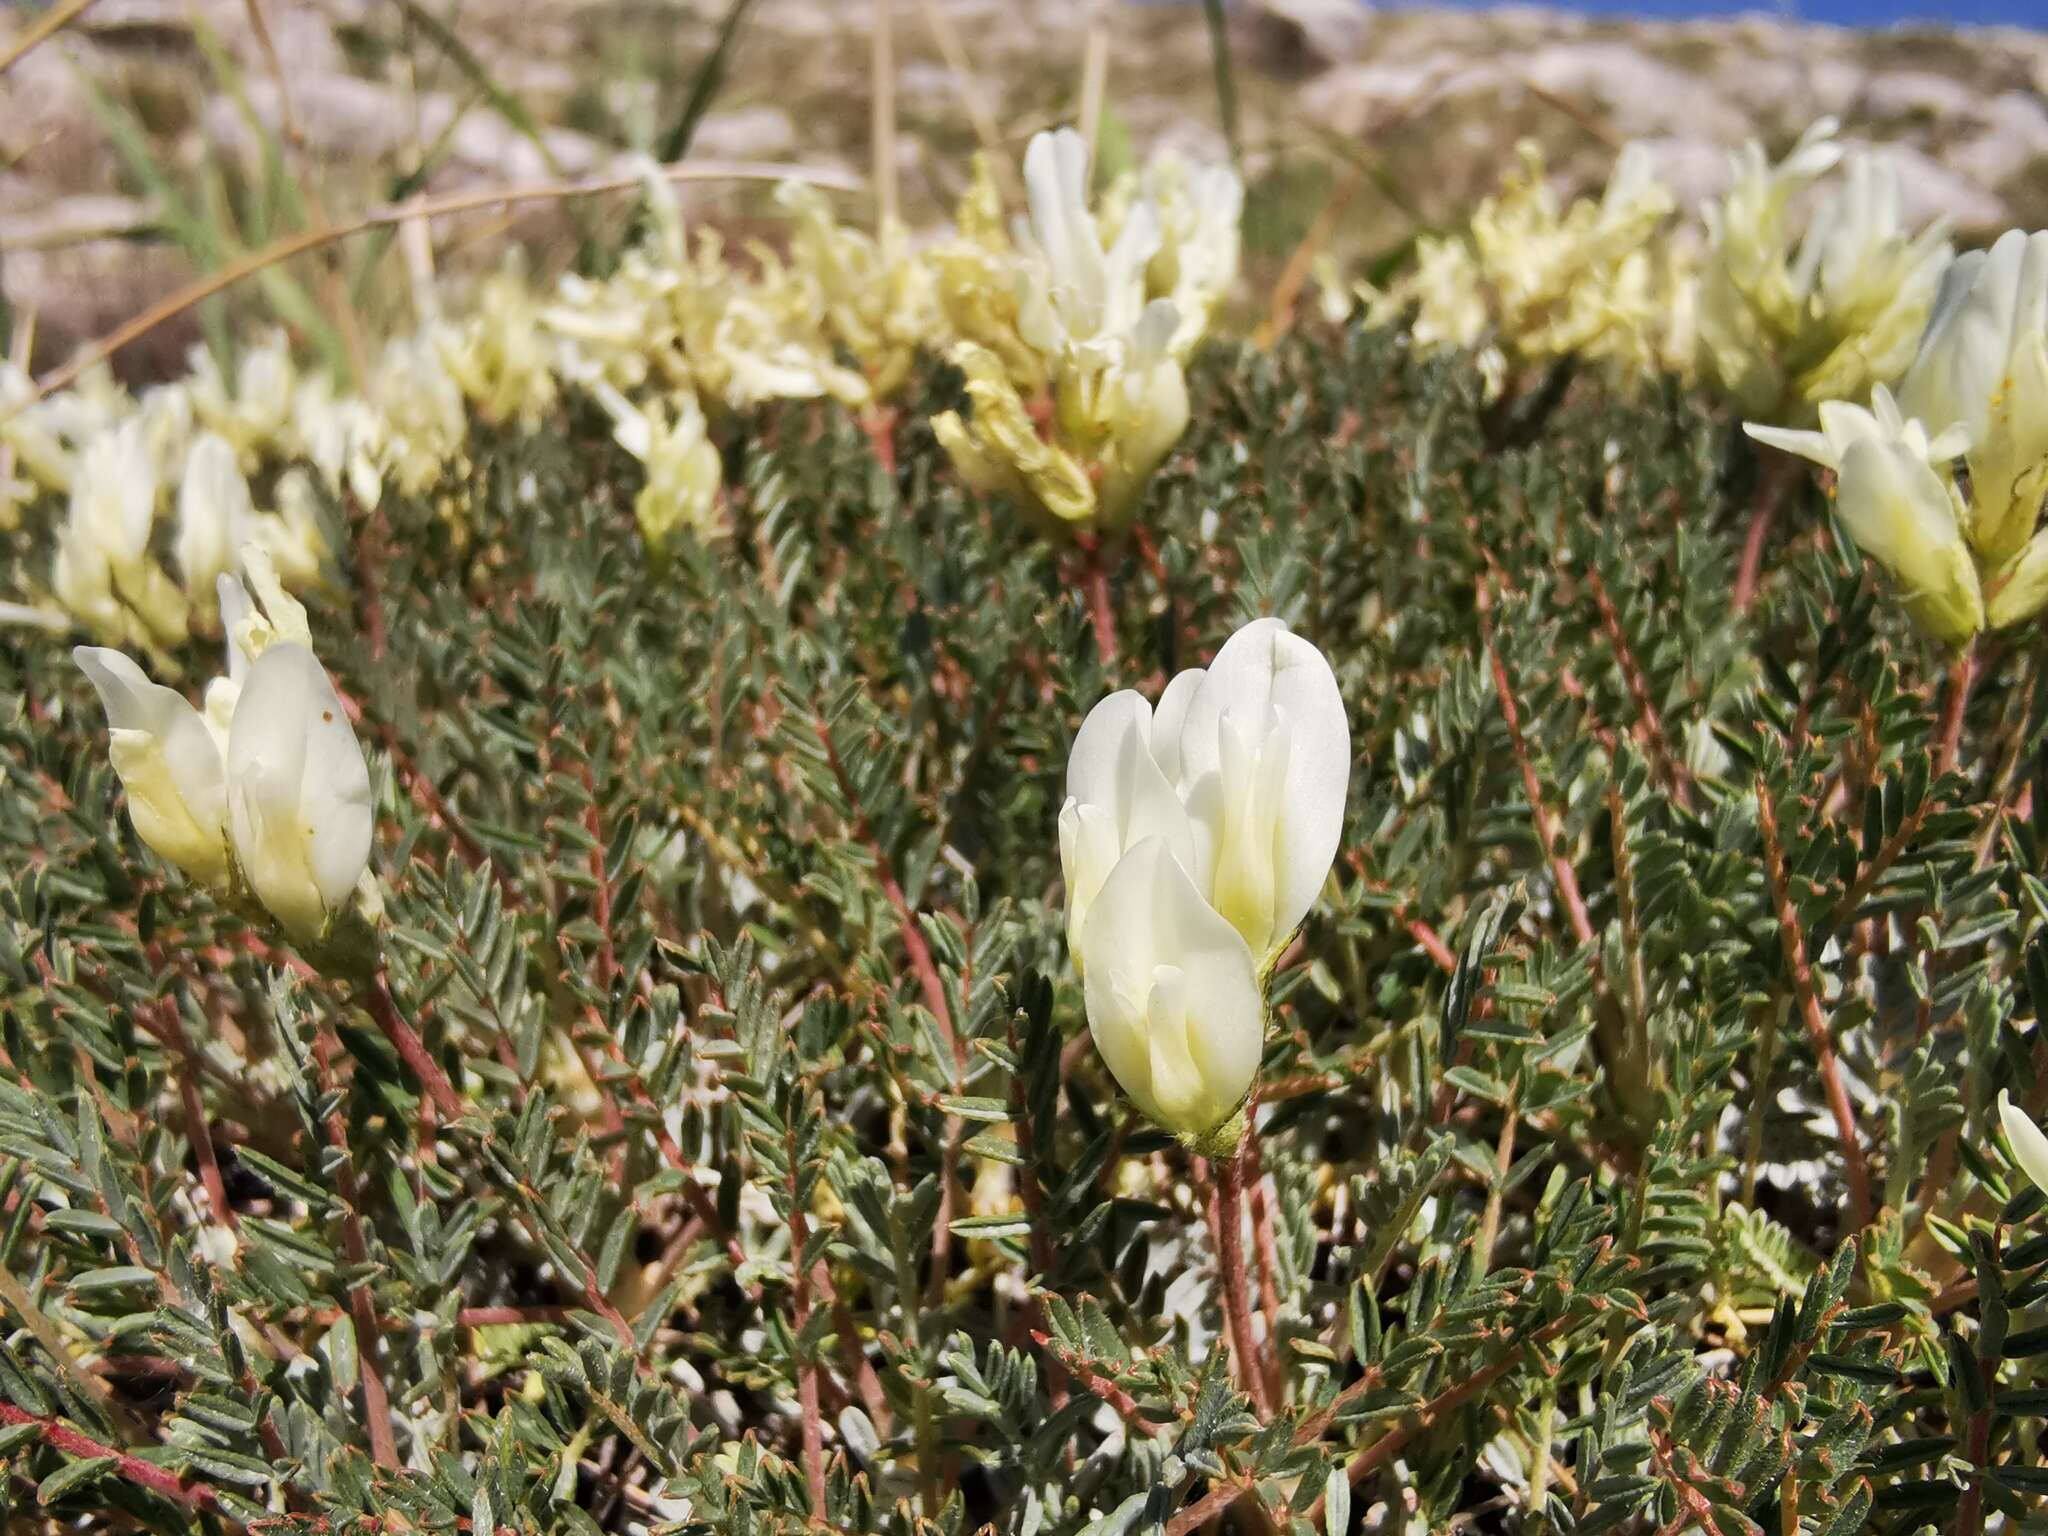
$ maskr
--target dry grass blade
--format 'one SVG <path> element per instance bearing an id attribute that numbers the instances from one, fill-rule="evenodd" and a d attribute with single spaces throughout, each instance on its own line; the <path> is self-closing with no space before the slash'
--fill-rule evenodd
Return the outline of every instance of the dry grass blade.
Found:
<path id="1" fill-rule="evenodd" d="M 356 234 L 430 218 L 510 204 L 578 198 L 636 188 L 643 184 L 640 175 L 630 174 L 583 181 L 541 183 L 480 189 L 375 208 L 349 221 L 294 233 L 240 258 L 169 295 L 44 376 L 31 393 L 1 417 L 1 421 L 73 382 L 83 371 L 108 358 L 172 318 L 277 263 Z M 797 180 L 833 190 L 858 192 L 866 185 L 858 176 L 783 163 L 709 162 L 665 167 L 659 174 L 673 182 L 732 180 L 759 181 Z"/>
<path id="2" fill-rule="evenodd" d="M 4 74 L 30 52 L 68 24 L 92 5 L 96 0 L 61 0 L 30 26 L 0 57 L 0 76 Z"/>
<path id="3" fill-rule="evenodd" d="M 923 15 L 955 87 L 955 92 L 1008 202 L 1022 202 L 1023 190 L 1005 147 L 1000 128 L 988 105 L 989 98 L 950 17 L 935 0 L 919 0 Z"/>

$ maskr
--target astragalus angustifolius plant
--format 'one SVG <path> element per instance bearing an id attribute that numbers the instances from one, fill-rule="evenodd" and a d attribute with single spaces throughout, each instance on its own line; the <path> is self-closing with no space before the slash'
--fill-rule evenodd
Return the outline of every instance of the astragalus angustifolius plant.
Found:
<path id="1" fill-rule="evenodd" d="M 1026 154 L 1027 205 L 1005 209 L 985 167 L 952 234 L 922 243 L 786 193 L 787 240 L 738 253 L 688 229 L 653 170 L 638 241 L 606 269 L 539 288 L 512 274 L 381 353 L 358 386 L 302 373 L 282 339 L 133 398 L 97 374 L 50 393 L 10 377 L 0 432 L 12 518 L 0 765 L 0 1494 L 19 1529 L 293 1533 L 881 1533 L 1978 1532 L 2039 1522 L 2048 1373 L 2048 1060 L 2041 593 L 2042 237 L 2014 235 L 1934 276 L 1927 327 L 1892 345 L 1927 254 L 1862 181 L 1808 245 L 1745 235 L 1758 296 L 1792 285 L 1805 320 L 1745 333 L 1778 370 L 1767 438 L 1829 467 L 1758 520 L 1759 447 L 1649 295 L 1701 294 L 1702 271 L 1636 248 L 1670 211 L 1636 156 L 1597 204 L 1559 202 L 1528 166 L 1469 244 L 1421 253 L 1425 269 L 1486 265 L 1476 329 L 1308 326 L 1263 349 L 1208 335 L 1234 277 L 1240 188 L 1229 172 L 1164 161 L 1099 195 L 1073 140 L 1047 135 Z"/>

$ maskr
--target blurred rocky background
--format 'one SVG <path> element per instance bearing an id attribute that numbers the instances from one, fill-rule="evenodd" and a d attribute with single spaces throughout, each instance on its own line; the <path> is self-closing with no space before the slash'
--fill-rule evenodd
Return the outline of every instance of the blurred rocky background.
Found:
<path id="1" fill-rule="evenodd" d="M 886 6 L 895 68 L 894 147 L 905 219 L 917 226 L 942 218 L 963 186 L 976 145 L 993 139 L 1015 150 L 1033 130 L 1087 111 L 1093 60 L 1104 158 L 1110 165 L 1163 140 L 1208 157 L 1230 154 L 1223 101 L 1235 102 L 1235 141 L 1248 184 L 1248 255 L 1255 289 L 1318 222 L 1332 249 L 1366 264 L 1463 215 L 1499 178 L 1518 138 L 1539 140 L 1564 191 L 1599 184 L 1622 140 L 1647 139 L 1685 207 L 1719 188 L 1728 150 L 1751 135 L 1780 150 L 1816 115 L 1839 115 L 1852 139 L 1891 147 L 1910 215 L 1948 218 L 1963 241 L 2008 224 L 2048 224 L 2048 34 L 2017 29 L 1856 31 L 1755 19 L 1669 23 L 1599 21 L 1533 8 L 1373 12 L 1344 0 L 1249 0 L 1224 7 L 1223 76 L 1204 5 L 1100 0 L 352 0 L 97 0 L 0 74 L 0 288 L 17 322 L 33 316 L 35 362 L 56 360 L 194 278 L 278 239 L 396 198 L 601 176 L 686 140 L 688 156 L 870 169 L 876 18 Z M 293 319 L 308 303 L 355 337 L 405 322 L 430 280 L 437 288 L 515 258 L 540 271 L 567 266 L 625 228 L 630 198 L 488 207 L 399 236 L 379 231 L 298 259 L 153 333 L 120 358 L 131 379 L 170 369 L 207 323 Z M 776 223 L 760 189 L 693 189 L 698 216 L 773 240 Z M 47 11 L 0 5 L 0 60 L 12 55 Z"/>

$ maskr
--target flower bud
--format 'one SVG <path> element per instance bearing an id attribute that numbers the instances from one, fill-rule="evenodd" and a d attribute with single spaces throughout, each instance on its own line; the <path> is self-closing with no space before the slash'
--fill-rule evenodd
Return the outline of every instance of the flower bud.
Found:
<path id="1" fill-rule="evenodd" d="M 2025 1111 L 2011 1103 L 2009 1093 L 2002 1089 L 1997 1100 L 2001 1124 L 2018 1167 L 2036 1187 L 2048 1194 L 2048 1136 Z"/>
<path id="2" fill-rule="evenodd" d="M 1191 691 L 1179 740 L 1179 771 L 1195 834 L 1197 878 L 1205 882 L 1215 906 L 1241 933 L 1264 971 L 1303 920 L 1327 876 L 1340 839 L 1351 766 L 1348 722 L 1334 674 L 1319 650 L 1276 619 L 1261 619 L 1236 631 Z"/>
<path id="3" fill-rule="evenodd" d="M 1085 968 L 1081 938 L 1098 892 L 1124 854 L 1145 838 L 1159 839 L 1185 871 L 1194 869 L 1193 831 L 1175 783 L 1175 774 L 1162 765 L 1162 759 L 1178 768 L 1178 728 L 1200 672 L 1184 672 L 1169 685 L 1158 712 L 1136 691 L 1120 691 L 1099 702 L 1084 721 L 1070 753 L 1067 776 L 1068 796 L 1059 818 L 1060 850 L 1068 903 L 1068 940 L 1077 965 Z"/>
<path id="4" fill-rule="evenodd" d="M 311 651 L 295 641 L 272 640 L 250 666 L 234 706 L 226 757 L 228 822 L 234 852 L 250 889 L 297 943 L 310 944 L 324 938 L 333 915 L 344 907 L 366 868 L 374 828 L 368 770 L 331 681 Z"/>
<path id="5" fill-rule="evenodd" d="M 195 438 L 186 457 L 178 498 L 177 560 L 186 592 L 203 606 L 211 604 L 218 579 L 235 569 L 237 552 L 251 535 L 256 516 L 249 486 L 239 466 L 234 446 L 218 434 L 207 430 Z"/>
<path id="6" fill-rule="evenodd" d="M 2033 536 L 2017 557 L 1990 585 L 1987 598 L 1987 618 L 1990 627 L 1996 629 L 2009 627 L 2035 617 L 2048 605 L 2048 529 Z"/>
<path id="7" fill-rule="evenodd" d="M 72 654 L 99 694 L 110 728 L 110 758 L 126 793 L 130 817 L 140 838 L 154 851 L 196 883 L 218 891 L 229 885 L 225 779 L 221 747 L 207 721 L 180 693 L 151 682 L 134 661 L 120 651 L 80 645 Z"/>
<path id="8" fill-rule="evenodd" d="M 1164 839 L 1148 837 L 1122 856 L 1101 886 L 1082 935 L 1087 1013 L 1093 1038 L 1112 1074 L 1137 1107 L 1158 1125 L 1186 1136 L 1199 1137 L 1229 1122 L 1249 1094 L 1263 1050 L 1264 1008 L 1251 953 L 1235 929 L 1207 904 Z"/>
<path id="9" fill-rule="evenodd" d="M 1930 441 L 1920 421 L 1904 419 L 1887 389 L 1876 387 L 1871 410 L 1833 400 L 1820 405 L 1820 432 L 1797 432 L 1745 423 L 1745 431 L 1755 440 L 1796 453 L 1837 471 L 1836 509 L 1859 547 L 1886 568 L 1901 587 L 1904 604 L 1916 624 L 1931 637 L 1957 646 L 1966 642 L 1986 623 L 1981 584 L 1963 529 L 1967 512 L 1947 466 L 1961 448 L 1960 433 L 1950 430 Z"/>

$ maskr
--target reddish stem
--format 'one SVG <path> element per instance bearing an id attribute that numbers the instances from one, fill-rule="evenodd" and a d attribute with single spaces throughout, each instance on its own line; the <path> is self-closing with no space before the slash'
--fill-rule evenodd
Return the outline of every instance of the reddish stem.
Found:
<path id="1" fill-rule="evenodd" d="M 1275 1226 L 1267 1194 L 1254 1100 L 1247 1108 L 1247 1125 L 1242 1149 L 1257 1264 L 1257 1283 L 1268 1348 L 1263 1361 L 1269 1399 L 1276 1404 L 1283 1403 L 1285 1382 L 1278 1351 L 1280 1338 L 1277 1278 L 1279 1267 Z"/>
<path id="2" fill-rule="evenodd" d="M 1118 660 L 1119 648 L 1114 610 L 1111 599 L 1108 568 L 1101 541 L 1095 538 L 1087 538 L 1081 544 L 1082 583 L 1094 630 L 1099 656 L 1106 668 Z"/>
<path id="3" fill-rule="evenodd" d="M 897 879 L 891 863 L 858 798 L 824 719 L 814 718 L 814 729 L 825 751 L 836 783 L 854 821 L 856 834 L 865 843 L 875 861 L 877 881 L 896 916 L 904 949 L 924 994 L 926 1005 L 937 1021 L 955 1061 L 956 1075 L 965 1076 L 967 1060 L 964 1044 L 957 1037 L 942 978 L 921 929 Z"/>
<path id="4" fill-rule="evenodd" d="M 798 1391 L 801 1414 L 802 1456 L 812 1508 L 812 1523 L 822 1526 L 826 1521 L 826 1489 L 816 1353 L 798 1343 Z M 801 1341 L 812 1313 L 812 1281 L 801 1260 L 808 1241 L 808 1221 L 798 1198 L 797 1167 L 792 1144 L 788 1180 L 790 1200 L 789 1224 L 792 1260 L 792 1305 L 795 1336 Z"/>
<path id="5" fill-rule="evenodd" d="M 1976 673 L 1976 656 L 1974 644 L 1961 649 L 1953 659 L 1948 672 L 1942 712 L 1937 723 L 1934 770 L 1937 777 L 1950 771 L 1955 765 L 1970 692 Z"/>
<path id="6" fill-rule="evenodd" d="M 1798 917 L 1791 900 L 1774 803 L 1767 782 L 1760 774 L 1756 780 L 1760 829 L 1768 877 L 1771 885 L 1783 955 L 1808 1036 L 1817 1060 L 1841 1144 L 1850 1199 L 1850 1215 L 1856 1231 L 1867 1227 L 1871 1217 L 1870 1185 L 1855 1119 L 1826 1020 L 1821 1010 Z"/>
<path id="7" fill-rule="evenodd" d="M 358 1368 L 363 1391 L 366 1428 L 374 1461 L 380 1466 L 396 1468 L 398 1463 L 389 1402 L 376 1358 L 381 1334 L 373 1297 L 365 1281 L 350 1286 L 349 1301 L 357 1342 Z M 324 1121 L 329 1144 L 339 1155 L 335 1177 L 342 1202 L 344 1249 L 352 1265 L 360 1269 L 369 1263 L 368 1246 L 360 1215 L 361 1196 L 344 1116 L 339 1099 Z M 337 1049 L 330 1029 L 321 1028 L 313 1041 L 323 1092 L 332 1095 L 334 1088 L 333 1060 Z"/>
<path id="8" fill-rule="evenodd" d="M 163 1025 L 159 1038 L 176 1053 L 179 1060 L 175 1075 L 188 1137 L 215 1220 L 240 1236 L 239 1220 L 228 1199 L 210 1129 L 210 1123 L 198 1085 L 201 1068 L 200 1058 L 183 1027 L 176 1000 L 167 994 L 158 1000 L 156 1012 Z"/>
<path id="9" fill-rule="evenodd" d="M 1753 600 L 1760 574 L 1763 552 L 1778 510 L 1790 486 L 1786 469 L 1771 459 L 1762 464 L 1757 492 L 1732 593 L 1732 605 L 1737 613 L 1744 613 Z"/>
<path id="10" fill-rule="evenodd" d="M 1273 1410 L 1251 1318 L 1248 1281 L 1242 1242 L 1243 1208 L 1243 1153 L 1241 1148 L 1212 1164 L 1216 1174 L 1216 1230 L 1219 1278 L 1238 1379 L 1247 1392 L 1260 1419 L 1270 1419 Z"/>
<path id="11" fill-rule="evenodd" d="M 463 1116 L 463 1105 L 446 1074 L 425 1046 L 417 1032 L 400 1010 L 389 988 L 386 973 L 380 968 L 367 990 L 368 1010 L 381 1031 L 419 1081 L 444 1121 L 457 1121 Z"/>
<path id="12" fill-rule="evenodd" d="M 1648 684 L 1622 628 L 1618 612 L 1596 565 L 1588 564 L 1586 575 L 1604 630 L 1638 715 L 1641 740 L 1681 809 L 1691 810 L 1692 802 L 1689 778 L 1685 764 L 1671 751 L 1658 710 L 1650 696 Z"/>
<path id="13" fill-rule="evenodd" d="M 1485 580 L 1480 581 L 1475 593 L 1483 640 L 1500 705 L 1527 794 L 1535 830 L 1578 941 L 1584 946 L 1595 943 L 1594 930 L 1571 863 L 1558 852 L 1555 829 L 1542 795 L 1542 789 L 1521 730 L 1518 708 L 1505 666 L 1493 642 L 1490 620 L 1491 596 Z"/>
<path id="14" fill-rule="evenodd" d="M 6 1402 L 0 1400 L 0 1423 L 10 1426 L 35 1425 L 46 1445 L 82 1460 L 112 1458 L 116 1470 L 124 1479 L 183 1505 L 213 1514 L 240 1527 L 242 1523 L 223 1508 L 214 1489 L 204 1483 L 189 1482 L 166 1468 L 103 1443 L 58 1420 L 37 1418 Z"/>
<path id="15" fill-rule="evenodd" d="M 897 454 L 894 433 L 900 413 L 895 407 L 872 405 L 860 415 L 860 426 L 883 470 L 893 478 L 897 469 Z"/>

